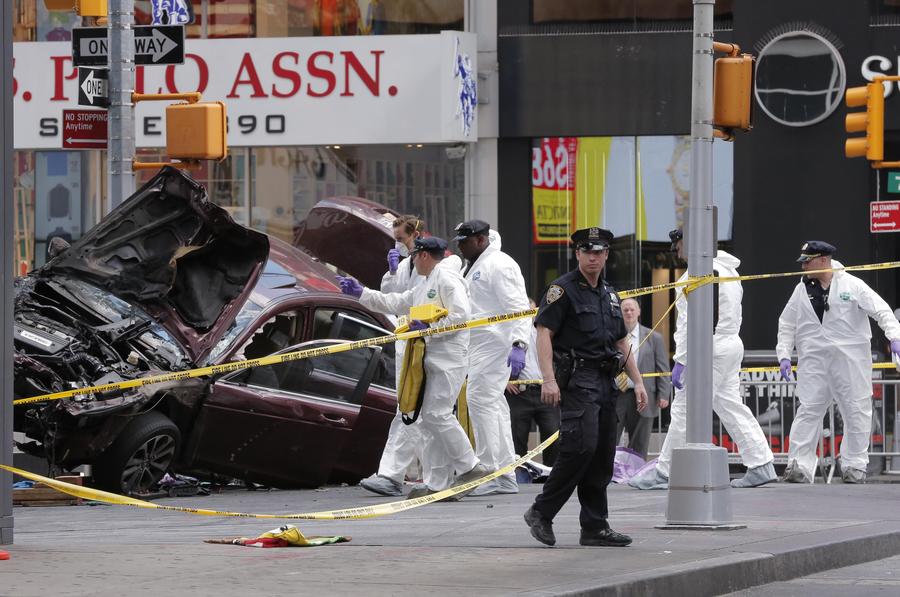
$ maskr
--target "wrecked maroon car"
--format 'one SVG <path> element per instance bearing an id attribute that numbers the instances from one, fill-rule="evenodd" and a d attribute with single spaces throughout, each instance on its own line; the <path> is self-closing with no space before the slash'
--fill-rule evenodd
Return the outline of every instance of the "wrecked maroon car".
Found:
<path id="1" fill-rule="evenodd" d="M 237 225 L 224 210 L 209 202 L 204 188 L 179 170 L 167 167 L 70 247 L 15 284 L 15 398 L 21 398 L 378 336 L 393 328 L 385 316 L 367 311 L 354 299 L 342 295 L 334 283 L 334 272 L 310 255 L 279 240 Z M 396 406 L 393 344 L 204 377 L 16 406 L 13 425 L 31 440 L 17 444 L 23 451 L 45 457 L 63 470 L 90 463 L 97 486 L 132 494 L 149 491 L 167 470 L 227 476 L 276 487 L 313 487 L 330 482 L 354 482 L 375 471 Z M 377 243 L 390 242 L 390 225 L 372 226 Z"/>

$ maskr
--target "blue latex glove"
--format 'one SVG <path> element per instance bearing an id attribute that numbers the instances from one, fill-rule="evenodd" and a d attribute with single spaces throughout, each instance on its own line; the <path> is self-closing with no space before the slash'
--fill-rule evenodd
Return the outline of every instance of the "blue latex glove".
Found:
<path id="1" fill-rule="evenodd" d="M 525 367 L 526 357 L 526 349 L 517 346 L 513 346 L 508 356 L 507 365 L 511 367 L 510 379 L 517 379 Z"/>
<path id="2" fill-rule="evenodd" d="M 395 274 L 398 268 L 400 260 L 400 252 L 395 248 L 393 248 L 388 251 L 387 255 L 387 259 L 389 270 L 391 274 Z"/>
<path id="3" fill-rule="evenodd" d="M 890 344 L 891 349 L 892 353 L 899 355 L 900 355 L 900 340 L 892 340 Z"/>
<path id="4" fill-rule="evenodd" d="M 411 320 L 409 324 L 409 331 L 416 331 L 428 329 L 431 325 L 420 320 Z"/>
<path id="5" fill-rule="evenodd" d="M 791 377 L 792 368 L 790 359 L 782 359 L 780 362 L 780 368 L 782 380 L 787 381 L 792 381 L 792 375 Z"/>
<path id="6" fill-rule="evenodd" d="M 359 298 L 362 295 L 363 287 L 358 281 L 351 277 L 335 276 L 338 282 L 342 293 Z"/>
<path id="7" fill-rule="evenodd" d="M 672 369 L 671 374 L 673 386 L 677 389 L 683 389 L 684 385 L 683 378 L 686 367 L 680 363 L 676 362 Z"/>

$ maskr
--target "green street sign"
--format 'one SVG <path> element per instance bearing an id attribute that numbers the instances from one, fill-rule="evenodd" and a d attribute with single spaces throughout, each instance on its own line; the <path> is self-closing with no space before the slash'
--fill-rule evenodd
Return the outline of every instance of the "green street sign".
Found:
<path id="1" fill-rule="evenodd" d="M 900 193 L 900 172 L 896 172 L 892 171 L 887 173 L 887 193 Z"/>

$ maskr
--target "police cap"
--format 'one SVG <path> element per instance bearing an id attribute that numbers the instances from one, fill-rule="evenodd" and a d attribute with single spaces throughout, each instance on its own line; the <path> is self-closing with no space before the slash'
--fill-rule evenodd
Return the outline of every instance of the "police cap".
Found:
<path id="1" fill-rule="evenodd" d="M 613 233 L 608 230 L 596 227 L 592 227 L 578 230 L 571 235 L 571 241 L 576 249 L 592 251 L 598 251 L 608 249 L 614 237 Z"/>
<path id="2" fill-rule="evenodd" d="M 836 247 L 824 241 L 811 240 L 804 243 L 801 248 L 801 252 L 800 256 L 797 260 L 797 262 L 806 262 L 817 257 L 833 255 L 836 251 Z"/>
<path id="3" fill-rule="evenodd" d="M 458 224 L 454 229 L 456 236 L 452 239 L 457 242 L 472 236 L 483 234 L 488 234 L 490 230 L 490 226 L 488 223 L 481 220 L 474 219 Z"/>
<path id="4" fill-rule="evenodd" d="M 447 241 L 438 237 L 430 236 L 416 238 L 414 242 L 414 247 L 411 254 L 415 254 L 421 251 L 427 252 L 436 256 L 443 256 L 443 255 L 447 248 Z"/>
<path id="5" fill-rule="evenodd" d="M 680 228 L 673 230 L 669 232 L 669 236 L 671 243 L 670 250 L 674 252 L 677 251 L 677 243 L 683 239 L 683 230 Z"/>

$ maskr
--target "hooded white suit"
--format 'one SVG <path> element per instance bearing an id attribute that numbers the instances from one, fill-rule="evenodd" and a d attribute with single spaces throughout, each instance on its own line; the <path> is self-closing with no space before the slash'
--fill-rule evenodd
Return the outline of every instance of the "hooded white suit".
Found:
<path id="1" fill-rule="evenodd" d="M 424 365 L 426 380 L 424 401 L 417 426 L 423 436 L 423 469 L 426 473 L 426 485 L 433 490 L 441 490 L 450 486 L 453 470 L 458 474 L 470 471 L 478 462 L 465 433 L 453 413 L 453 408 L 465 378 L 470 331 L 464 330 L 425 338 L 426 346 Z M 470 305 L 464 282 L 452 263 L 442 263 L 417 285 L 401 293 L 387 294 L 365 288 L 359 300 L 365 306 L 374 310 L 397 315 L 408 314 L 409 308 L 416 305 L 435 304 L 448 310 L 449 315 L 434 325 L 449 325 L 467 321 L 470 316 Z"/>
<path id="2" fill-rule="evenodd" d="M 714 331 L 713 350 L 713 395 L 712 406 L 728 433 L 738 446 L 744 465 L 749 469 L 764 465 L 774 460 L 773 455 L 765 436 L 749 408 L 741 401 L 739 371 L 743 357 L 743 345 L 739 335 L 742 319 L 742 287 L 739 281 L 718 284 L 718 321 Z M 671 407 L 671 421 L 658 462 L 657 471 L 668 478 L 673 448 L 684 446 L 686 439 L 686 407 L 687 385 L 676 391 Z M 676 331 L 674 335 L 676 347 L 674 361 L 690 367 L 687 345 L 688 304 L 684 293 L 679 290 L 676 303 L 677 315 Z M 713 269 L 722 277 L 737 276 L 740 260 L 724 251 L 718 251 L 713 261 Z M 679 280 L 688 278 L 686 272 Z"/>
<path id="3" fill-rule="evenodd" d="M 466 401 L 475 437 L 476 454 L 480 462 L 495 471 L 515 461 L 515 449 L 513 444 L 509 408 L 503 391 L 511 376 L 507 361 L 514 341 L 530 342 L 532 319 L 525 318 L 473 329 L 471 333 Z M 477 318 L 529 309 L 530 305 L 519 265 L 509 256 L 500 250 L 500 237 L 496 235 L 488 246 L 465 273 L 472 309 L 472 317 Z M 514 473 L 508 473 L 507 477 L 514 483 Z M 527 346 L 529 351 L 537 350 L 535 346 Z"/>
<path id="4" fill-rule="evenodd" d="M 836 399 L 844 422 L 844 434 L 840 449 L 841 467 L 866 471 L 868 462 L 867 451 L 872 422 L 872 370 L 870 317 L 876 320 L 889 340 L 900 340 L 900 325 L 887 303 L 863 281 L 847 272 L 837 271 L 833 276 L 828 292 L 828 308 L 820 322 L 812 306 L 803 281 L 798 283 L 779 318 L 777 352 L 778 359 L 790 359 L 792 348 L 797 347 L 797 396 L 800 404 L 790 431 L 789 462 L 794 460 L 807 478 L 813 478 L 817 459 L 815 451 L 822 428 L 823 417 L 832 401 Z M 832 267 L 843 267 L 839 262 L 832 260 Z"/>

